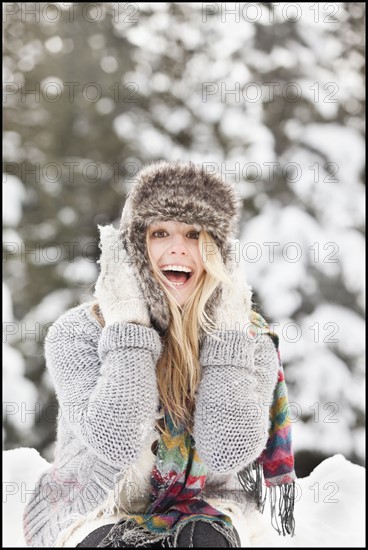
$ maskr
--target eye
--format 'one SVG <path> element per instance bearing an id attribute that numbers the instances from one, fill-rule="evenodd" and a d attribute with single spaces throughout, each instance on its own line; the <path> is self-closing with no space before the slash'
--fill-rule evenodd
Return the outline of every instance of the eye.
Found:
<path id="1" fill-rule="evenodd" d="M 152 236 L 157 236 L 158 234 L 162 234 L 167 232 L 163 230 L 159 230 L 154 232 L 153 231 Z"/>
<path id="2" fill-rule="evenodd" d="M 194 235 L 194 237 L 189 237 L 191 238 L 198 239 L 199 237 L 199 232 L 195 231 L 193 231 L 188 234 L 190 235 Z"/>

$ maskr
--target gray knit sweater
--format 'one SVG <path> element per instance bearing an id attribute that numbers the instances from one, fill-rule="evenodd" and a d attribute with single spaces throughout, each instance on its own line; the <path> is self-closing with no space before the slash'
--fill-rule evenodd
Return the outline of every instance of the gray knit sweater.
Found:
<path id="1" fill-rule="evenodd" d="M 83 304 L 67 311 L 50 328 L 45 340 L 46 365 L 52 378 L 60 407 L 54 464 L 43 475 L 26 506 L 24 517 L 24 532 L 27 545 L 36 547 L 53 546 L 61 530 L 71 525 L 79 515 L 84 515 L 97 507 L 106 497 L 120 475 L 139 458 L 155 436 L 155 426 L 159 405 L 155 366 L 162 350 L 161 338 L 154 329 L 132 323 L 117 324 L 103 328 L 92 315 L 90 304 Z M 268 335 L 259 336 L 254 347 L 246 334 L 234 331 L 222 332 L 225 342 L 219 342 L 209 336 L 205 336 L 200 351 L 202 378 L 197 393 L 193 435 L 199 455 L 208 467 L 207 484 L 212 490 L 259 456 L 267 443 L 269 424 L 269 409 L 277 379 L 278 361 L 275 348 Z"/>

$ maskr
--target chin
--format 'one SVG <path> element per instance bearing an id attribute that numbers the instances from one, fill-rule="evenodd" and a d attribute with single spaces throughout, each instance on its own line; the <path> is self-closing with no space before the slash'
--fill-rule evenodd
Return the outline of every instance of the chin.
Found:
<path id="1" fill-rule="evenodd" d="M 185 303 L 187 300 L 187 298 L 182 298 L 178 299 L 178 297 L 175 297 L 175 298 L 180 306 L 182 307 Z"/>
<path id="2" fill-rule="evenodd" d="M 170 295 L 174 298 L 175 298 L 180 307 L 181 307 L 187 302 L 188 298 L 189 297 L 184 297 L 182 296 L 178 297 L 177 295 L 173 294 Z"/>

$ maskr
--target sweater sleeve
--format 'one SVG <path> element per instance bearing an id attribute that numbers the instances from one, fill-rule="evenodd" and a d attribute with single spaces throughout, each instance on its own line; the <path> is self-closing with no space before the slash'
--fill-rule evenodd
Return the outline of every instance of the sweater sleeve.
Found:
<path id="1" fill-rule="evenodd" d="M 202 378 L 198 388 L 194 418 L 193 435 L 199 455 L 213 472 L 224 473 L 240 470 L 258 457 L 266 445 L 268 438 L 270 424 L 269 415 L 274 389 L 277 382 L 278 366 L 278 359 L 275 347 L 269 335 L 263 334 L 255 338 L 239 331 L 228 331 L 215 334 L 223 339 L 220 343 L 207 334 L 204 338 L 200 354 L 200 361 L 202 369 Z"/>
<path id="2" fill-rule="evenodd" d="M 131 463 L 139 453 L 153 426 L 158 400 L 155 366 L 161 351 L 161 341 L 155 329 L 132 323 L 115 324 L 99 330 L 94 322 L 86 322 L 74 308 L 62 316 L 50 327 L 45 340 L 45 350 L 46 364 L 51 376 L 59 403 L 61 413 L 74 434 L 89 448 L 107 463 L 118 464 L 123 467 Z"/>

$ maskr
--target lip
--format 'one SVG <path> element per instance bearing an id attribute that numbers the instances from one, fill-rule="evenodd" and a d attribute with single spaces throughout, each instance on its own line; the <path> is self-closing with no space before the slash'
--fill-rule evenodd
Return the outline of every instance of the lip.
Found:
<path id="1" fill-rule="evenodd" d="M 191 269 L 191 272 L 189 273 L 189 277 L 184 285 L 176 287 L 174 288 L 184 288 L 187 284 L 193 277 L 193 276 L 195 273 L 195 271 L 192 266 L 182 264 L 173 262 L 170 263 L 161 265 L 159 268 L 162 271 L 163 268 L 170 265 L 177 265 L 183 267 L 185 267 Z"/>
<path id="2" fill-rule="evenodd" d="M 171 285 L 169 280 L 167 279 L 166 278 L 165 284 L 171 289 L 181 290 L 187 287 L 189 283 L 192 278 L 191 276 L 183 285 L 179 286 L 178 286 L 174 284 L 173 286 Z"/>

